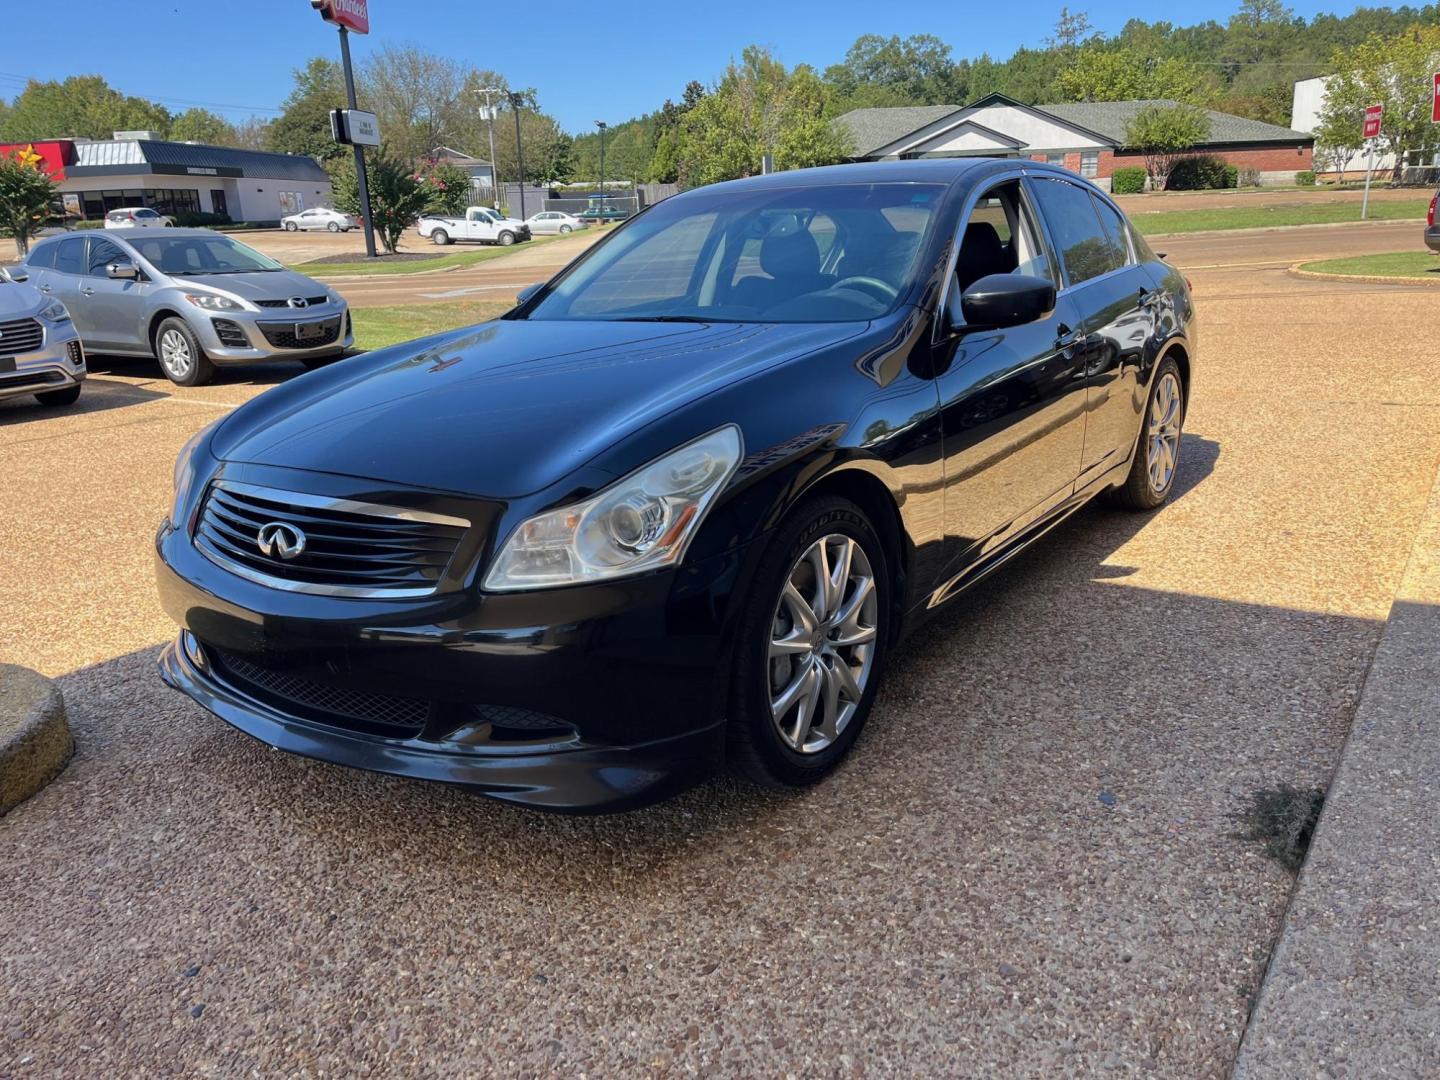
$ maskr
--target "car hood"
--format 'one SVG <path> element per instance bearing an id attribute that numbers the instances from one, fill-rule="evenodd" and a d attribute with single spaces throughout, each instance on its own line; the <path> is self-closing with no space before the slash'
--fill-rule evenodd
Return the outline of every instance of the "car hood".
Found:
<path id="1" fill-rule="evenodd" d="M 35 288 L 27 284 L 10 282 L 0 280 L 0 322 L 36 314 L 44 305 L 44 298 Z"/>
<path id="2" fill-rule="evenodd" d="M 302 274 L 288 270 L 241 273 L 201 274 L 174 276 L 170 279 L 179 287 L 200 286 L 224 292 L 247 300 L 270 299 L 287 299 L 297 296 L 318 296 L 329 291 L 325 286 Z"/>
<path id="3" fill-rule="evenodd" d="M 398 484 L 484 497 L 513 498 L 550 486 L 636 430 L 692 400 L 786 360 L 860 334 L 869 324 L 683 324 L 514 320 L 493 322 L 343 361 L 275 388 L 234 412 L 217 430 L 210 448 L 218 459 L 349 475 Z"/>

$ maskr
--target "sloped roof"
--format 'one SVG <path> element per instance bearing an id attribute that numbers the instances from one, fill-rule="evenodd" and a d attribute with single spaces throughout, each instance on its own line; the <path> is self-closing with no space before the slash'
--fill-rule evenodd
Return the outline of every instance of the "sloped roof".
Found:
<path id="1" fill-rule="evenodd" d="M 853 110 L 834 119 L 833 124 L 848 133 L 852 142 L 852 154 L 857 157 L 865 157 L 915 131 L 949 115 L 960 111 L 960 107 L 952 105 L 933 105 L 884 108 L 865 108 Z"/>
<path id="2" fill-rule="evenodd" d="M 293 155 L 187 143 L 151 140 L 99 140 L 75 143 L 77 169 L 93 169 L 132 166 L 143 172 L 156 165 L 178 168 L 221 168 L 238 170 L 240 176 L 308 182 L 329 182 L 329 176 L 314 159 L 304 155 Z"/>
<path id="3" fill-rule="evenodd" d="M 1040 105 L 1035 108 L 1062 121 L 1088 129 L 1112 141 L 1118 146 L 1125 146 L 1128 123 L 1144 108 L 1150 106 L 1172 107 L 1178 103 L 1168 99 L 1138 99 L 1128 101 L 1065 103 Z M 1206 143 L 1220 144 L 1313 142 L 1313 136 L 1294 130 L 1214 110 L 1205 110 L 1212 127 Z"/>

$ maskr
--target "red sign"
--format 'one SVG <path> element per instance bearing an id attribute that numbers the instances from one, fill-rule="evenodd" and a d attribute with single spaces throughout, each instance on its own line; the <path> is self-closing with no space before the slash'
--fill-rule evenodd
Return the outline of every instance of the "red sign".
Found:
<path id="1" fill-rule="evenodd" d="M 322 0 L 318 5 L 322 18 L 359 34 L 369 34 L 368 8 L 368 0 Z"/>
<path id="2" fill-rule="evenodd" d="M 65 179 L 65 167 L 75 162 L 74 144 L 71 140 L 11 143 L 0 144 L 0 157 L 17 160 L 22 164 L 45 173 L 58 182 Z"/>
<path id="3" fill-rule="evenodd" d="M 1363 138 L 1368 139 L 1378 137 L 1380 133 L 1383 113 L 1383 105 L 1376 105 L 1366 107 L 1364 116 Z"/>
<path id="4" fill-rule="evenodd" d="M 1433 92 L 1432 121 L 1436 123 L 1440 123 L 1440 72 L 1436 72 L 1433 76 Z"/>

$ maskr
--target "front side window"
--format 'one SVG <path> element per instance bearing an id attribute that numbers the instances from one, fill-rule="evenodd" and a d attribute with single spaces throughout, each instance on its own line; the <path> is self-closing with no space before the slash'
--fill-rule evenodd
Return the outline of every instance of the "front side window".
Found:
<path id="1" fill-rule="evenodd" d="M 981 278 L 996 274 L 1021 274 L 1056 281 L 1038 229 L 1018 179 L 1004 182 L 989 190 L 977 201 L 963 229 L 952 285 L 948 299 L 954 321 L 963 322 L 958 303 L 964 291 Z"/>
<path id="2" fill-rule="evenodd" d="M 1035 178 L 1033 187 L 1040 212 L 1048 225 L 1056 249 L 1072 286 L 1109 272 L 1117 267 L 1113 249 L 1103 233 L 1089 193 L 1077 185 L 1062 180 Z"/>
<path id="3" fill-rule="evenodd" d="M 128 262 L 129 258 L 118 245 L 102 238 L 95 238 L 91 242 L 88 264 L 88 273 L 92 276 L 106 277 L 106 266 L 114 261 Z"/>
<path id="4" fill-rule="evenodd" d="M 907 183 L 860 183 L 819 187 L 769 188 L 711 194 L 702 190 L 656 204 L 589 252 L 526 317 L 536 319 L 672 320 L 757 322 L 864 321 L 891 311 L 910 284 L 916 257 L 930 231 L 943 186 Z"/>

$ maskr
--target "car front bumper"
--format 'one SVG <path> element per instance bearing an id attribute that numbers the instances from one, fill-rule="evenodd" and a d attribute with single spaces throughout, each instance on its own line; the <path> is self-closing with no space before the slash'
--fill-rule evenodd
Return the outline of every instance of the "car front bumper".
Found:
<path id="1" fill-rule="evenodd" d="M 281 592 L 238 577 L 212 563 L 167 522 L 156 538 L 156 571 L 162 605 L 183 630 L 160 660 L 164 680 L 234 726 L 279 749 L 362 769 L 464 785 L 501 800 L 567 812 L 612 812 L 655 802 L 716 771 L 724 757 L 724 696 L 729 650 L 728 600 L 739 578 L 744 548 L 691 567 L 617 582 L 527 593 L 483 594 L 474 589 L 411 600 L 354 600 Z M 349 695 L 384 703 L 407 702 L 424 718 L 408 726 L 375 722 L 376 710 L 355 708 Z"/>
<path id="2" fill-rule="evenodd" d="M 53 323 L 40 319 L 44 332 L 41 348 L 23 353 L 6 354 L 0 340 L 0 368 L 9 368 L 9 361 L 13 356 L 14 370 L 0 370 L 0 399 L 60 390 L 79 384 L 86 378 L 87 370 L 83 352 L 72 322 Z"/>
<path id="3" fill-rule="evenodd" d="M 186 319 L 196 333 L 207 356 L 217 364 L 248 362 L 277 359 L 304 359 L 312 357 L 338 356 L 354 345 L 353 324 L 346 304 L 302 309 L 275 308 L 259 312 L 207 312 L 203 315 L 191 315 Z M 311 345 L 297 335 L 297 327 L 320 326 L 323 336 Z"/>

